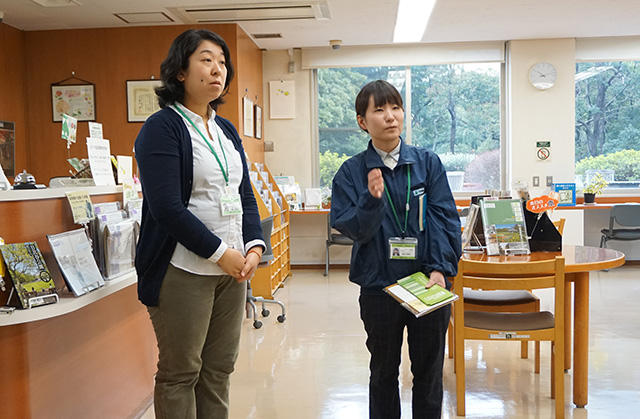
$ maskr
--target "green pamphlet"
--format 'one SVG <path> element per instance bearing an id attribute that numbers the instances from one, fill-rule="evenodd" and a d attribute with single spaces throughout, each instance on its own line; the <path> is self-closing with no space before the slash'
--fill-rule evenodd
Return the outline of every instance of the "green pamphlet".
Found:
<path id="1" fill-rule="evenodd" d="M 417 272 L 409 276 L 398 280 L 396 284 L 392 284 L 384 289 L 385 291 L 404 306 L 408 310 L 412 312 L 416 317 L 420 317 L 430 312 L 447 305 L 458 299 L 458 296 L 436 284 L 426 289 L 429 279 L 423 272 Z"/>

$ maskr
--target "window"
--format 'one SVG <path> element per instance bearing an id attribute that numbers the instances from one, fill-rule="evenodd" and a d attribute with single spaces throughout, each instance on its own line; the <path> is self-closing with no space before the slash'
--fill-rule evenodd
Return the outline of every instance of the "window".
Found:
<path id="1" fill-rule="evenodd" d="M 399 71 L 404 72 L 404 68 L 386 67 L 363 67 L 359 68 L 331 68 L 318 70 L 318 114 L 320 187 L 331 187 L 332 179 L 343 162 L 350 157 L 366 149 L 370 137 L 359 128 L 356 120 L 355 105 L 355 98 L 362 87 L 369 82 L 380 79 L 387 80 L 393 84 L 400 92 L 404 102 L 406 102 L 404 80 L 400 83 L 388 79 L 388 73 L 395 74 Z"/>
<path id="2" fill-rule="evenodd" d="M 369 138 L 357 125 L 354 107 L 355 98 L 361 87 L 368 82 L 377 79 L 387 80 L 399 90 L 405 103 L 405 123 L 403 135 L 407 142 L 430 149 L 439 155 L 445 167 L 453 191 L 474 191 L 500 188 L 500 63 L 477 63 L 402 67 L 318 68 L 318 110 L 320 186 L 330 186 L 332 178 L 344 160 L 366 148 Z M 411 100 L 406 101 L 408 93 Z"/>
<path id="3" fill-rule="evenodd" d="M 579 187 L 585 186 L 596 173 L 600 173 L 609 183 L 609 187 L 620 188 L 636 188 L 640 186 L 640 61 L 619 61 L 617 62 L 581 62 L 576 64 L 575 87 L 575 112 L 576 116 L 575 139 L 576 181 Z"/>

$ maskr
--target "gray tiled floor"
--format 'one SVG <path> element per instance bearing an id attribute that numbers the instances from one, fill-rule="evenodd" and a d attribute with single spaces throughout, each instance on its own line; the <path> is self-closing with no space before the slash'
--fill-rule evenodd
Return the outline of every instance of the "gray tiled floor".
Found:
<path id="1" fill-rule="evenodd" d="M 318 271 L 297 270 L 277 296 L 287 305 L 287 320 L 283 325 L 275 321 L 276 307 L 270 307 L 271 313 L 260 330 L 253 329 L 249 320 L 245 320 L 241 345 L 242 349 L 232 378 L 230 418 L 298 419 L 311 418 L 351 419 L 367 417 L 368 354 L 364 345 L 365 335 L 358 313 L 357 295 L 359 289 L 348 282 L 346 270 L 333 270 L 327 279 Z M 595 272 L 591 276 L 589 403 L 586 409 L 576 409 L 571 403 L 571 370 L 566 376 L 566 418 L 623 418 L 640 417 L 640 357 L 635 355 L 640 347 L 640 266 L 623 267 L 607 272 Z M 467 418 L 553 418 L 554 401 L 549 397 L 549 345 L 543 342 L 541 375 L 533 374 L 533 359 L 523 360 L 519 358 L 519 344 L 515 342 L 502 343 L 476 342 L 466 344 L 467 396 Z M 455 379 L 452 360 L 446 359 L 445 364 L 444 418 L 455 417 Z M 405 348 L 400 374 L 403 418 L 410 418 L 411 376 Z M 549 309 L 553 306 L 549 294 L 541 294 L 544 308 Z M 151 408 L 143 417 L 154 418 Z"/>

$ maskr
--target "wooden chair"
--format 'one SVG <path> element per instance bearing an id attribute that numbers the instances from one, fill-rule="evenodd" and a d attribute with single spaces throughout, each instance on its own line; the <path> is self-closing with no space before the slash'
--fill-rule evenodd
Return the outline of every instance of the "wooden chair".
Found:
<path id="1" fill-rule="evenodd" d="M 562 235 L 566 219 L 565 218 L 561 218 L 556 221 L 553 221 L 554 226 L 557 228 L 558 232 Z"/>
<path id="2" fill-rule="evenodd" d="M 547 340 L 552 342 L 551 365 L 551 398 L 555 397 L 556 418 L 564 418 L 564 258 L 556 256 L 555 260 L 532 262 L 498 263 L 460 260 L 458 274 L 454 281 L 454 292 L 461 297 L 455 302 L 454 309 L 455 361 L 457 405 L 457 414 L 465 416 L 465 375 L 464 340 L 536 340 Z M 547 311 L 531 313 L 502 313 L 466 311 L 466 303 L 463 291 L 465 287 L 476 289 L 509 290 L 513 291 L 548 288 L 555 289 L 555 315 Z"/>
<path id="3" fill-rule="evenodd" d="M 465 289 L 464 292 L 465 306 L 465 310 L 493 312 L 513 312 L 532 313 L 540 311 L 540 299 L 528 290 L 514 291 L 484 291 Z M 535 343 L 534 364 L 535 373 L 540 373 L 540 344 L 537 340 Z M 528 341 L 524 340 L 521 343 L 521 358 L 525 359 L 528 358 Z M 561 218 L 553 223 L 558 230 L 562 235 L 565 222 L 565 218 Z M 453 358 L 453 334 L 450 326 L 449 335 L 449 358 Z M 570 293 L 570 284 L 564 289 Z"/>

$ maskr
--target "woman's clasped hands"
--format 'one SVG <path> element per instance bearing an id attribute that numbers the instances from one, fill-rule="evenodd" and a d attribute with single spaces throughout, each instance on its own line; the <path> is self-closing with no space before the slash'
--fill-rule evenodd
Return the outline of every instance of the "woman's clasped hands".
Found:
<path id="1" fill-rule="evenodd" d="M 261 258 L 261 254 L 253 248 L 244 256 L 238 249 L 228 248 L 224 253 L 217 263 L 220 268 L 237 280 L 239 282 L 246 281 L 252 277 L 256 270 Z"/>

